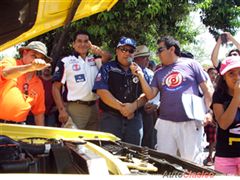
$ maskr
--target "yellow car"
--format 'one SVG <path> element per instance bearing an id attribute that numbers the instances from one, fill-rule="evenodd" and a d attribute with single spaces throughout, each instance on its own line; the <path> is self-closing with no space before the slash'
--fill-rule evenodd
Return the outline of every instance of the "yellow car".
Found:
<path id="1" fill-rule="evenodd" d="M 166 154 L 160 153 L 154 150 L 122 142 L 119 138 L 111 134 L 101 132 L 62 128 L 44 127 L 35 126 L 0 123 L 0 173 L 29 173 L 74 174 L 107 175 L 159 175 L 169 177 L 192 177 L 196 176 L 209 177 L 218 174 L 214 171 Z M 0 0 L 0 17 L 1 21 L 0 36 L 0 51 L 49 31 L 65 25 L 69 23 L 102 11 L 109 10 L 117 3 L 117 0 L 18 0 Z"/>

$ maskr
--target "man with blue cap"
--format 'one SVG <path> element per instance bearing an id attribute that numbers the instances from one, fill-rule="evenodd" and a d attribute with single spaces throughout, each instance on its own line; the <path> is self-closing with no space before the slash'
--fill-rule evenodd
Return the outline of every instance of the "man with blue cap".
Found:
<path id="1" fill-rule="evenodd" d="M 136 43 L 132 38 L 122 37 L 119 42 L 116 49 L 116 57 L 115 61 L 111 61 L 103 65 L 100 70 L 96 78 L 93 90 L 95 92 L 100 96 L 100 100 L 99 105 L 102 111 L 102 115 L 100 117 L 100 130 L 106 132 L 112 133 L 122 139 L 122 141 L 138 145 L 141 145 L 142 136 L 143 132 L 143 127 L 141 114 L 138 109 L 146 103 L 146 99 L 142 91 L 139 80 L 136 76 L 133 75 L 129 67 L 130 67 L 136 47 Z"/>

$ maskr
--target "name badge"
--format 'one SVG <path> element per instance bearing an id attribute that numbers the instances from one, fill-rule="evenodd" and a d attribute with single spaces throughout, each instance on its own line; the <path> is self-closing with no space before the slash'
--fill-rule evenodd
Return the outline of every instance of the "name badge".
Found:
<path id="1" fill-rule="evenodd" d="M 78 74 L 80 75 L 75 75 L 75 80 L 77 83 L 82 82 L 86 81 L 85 80 L 85 75 L 83 74 Z"/>

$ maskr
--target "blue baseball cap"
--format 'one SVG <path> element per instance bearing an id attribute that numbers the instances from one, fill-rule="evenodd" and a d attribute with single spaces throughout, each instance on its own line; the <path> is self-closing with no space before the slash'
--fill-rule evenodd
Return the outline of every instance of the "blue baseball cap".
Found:
<path id="1" fill-rule="evenodd" d="M 121 37 L 121 38 L 117 46 L 117 48 L 121 46 L 127 45 L 132 46 L 135 50 L 136 46 L 136 41 L 130 38 L 125 37 Z"/>

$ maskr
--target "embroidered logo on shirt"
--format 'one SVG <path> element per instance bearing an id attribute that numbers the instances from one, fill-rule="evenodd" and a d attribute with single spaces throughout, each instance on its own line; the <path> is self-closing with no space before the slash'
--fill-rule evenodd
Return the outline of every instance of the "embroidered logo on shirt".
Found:
<path id="1" fill-rule="evenodd" d="M 77 59 L 70 59 L 69 62 L 69 64 L 73 64 L 78 62 Z"/>
<path id="2" fill-rule="evenodd" d="M 85 80 L 85 75 L 84 74 L 81 74 L 73 76 L 75 77 L 75 81 L 78 83 L 79 82 L 84 82 Z"/>
<path id="3" fill-rule="evenodd" d="M 73 71 L 77 71 L 81 69 L 80 65 L 78 64 L 73 64 L 72 67 Z"/>
<path id="4" fill-rule="evenodd" d="M 122 73 L 121 69 L 120 69 L 116 67 L 110 67 L 110 70 L 114 72 Z"/>

